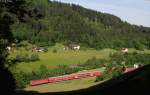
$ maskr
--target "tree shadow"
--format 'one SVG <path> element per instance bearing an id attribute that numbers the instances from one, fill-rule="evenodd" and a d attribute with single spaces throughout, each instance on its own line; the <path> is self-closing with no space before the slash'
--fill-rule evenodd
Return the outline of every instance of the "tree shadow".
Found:
<path id="1" fill-rule="evenodd" d="M 0 93 L 4 93 L 4 95 L 14 95 L 15 94 L 15 90 L 14 92 L 16 86 L 15 85 L 15 80 L 12 75 L 8 70 L 9 69 L 4 68 L 0 68 L 0 77 L 1 75 L 0 80 Z"/>
<path id="2" fill-rule="evenodd" d="M 5 95 L 13 95 L 15 94 L 15 90 L 14 92 L 16 86 L 15 83 L 15 79 L 14 79 L 12 74 L 11 73 L 5 65 L 7 64 L 6 58 L 8 54 L 6 48 L 10 43 L 14 40 L 12 34 L 10 30 L 10 25 L 11 25 L 13 21 L 11 17 L 6 11 L 7 7 L 6 9 L 6 4 L 2 4 L 3 0 L 2 3 L 0 0 L 0 91 L 1 95 L 3 93 Z"/>

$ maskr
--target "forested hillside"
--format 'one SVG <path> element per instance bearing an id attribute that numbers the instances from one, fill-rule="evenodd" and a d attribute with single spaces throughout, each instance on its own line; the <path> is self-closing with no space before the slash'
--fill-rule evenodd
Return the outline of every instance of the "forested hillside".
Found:
<path id="1" fill-rule="evenodd" d="M 75 42 L 87 47 L 90 47 L 98 49 L 107 48 L 120 48 L 124 47 L 140 49 L 146 48 L 150 48 L 150 28 L 141 26 L 132 25 L 128 23 L 123 21 L 119 18 L 113 15 L 99 12 L 89 9 L 84 8 L 78 5 L 70 4 L 66 4 L 54 1 L 42 0 L 24 0 L 24 2 L 22 6 L 18 8 L 19 7 L 14 7 L 7 4 L 6 5 L 12 7 L 7 10 L 4 5 L 3 10 L 5 10 L 2 15 L 6 15 L 8 17 L 12 18 L 12 22 L 15 22 L 11 25 L 11 29 L 14 39 L 14 41 L 19 42 L 25 40 L 26 40 L 33 44 L 42 45 L 53 45 L 57 42 L 66 42 L 70 41 Z"/>

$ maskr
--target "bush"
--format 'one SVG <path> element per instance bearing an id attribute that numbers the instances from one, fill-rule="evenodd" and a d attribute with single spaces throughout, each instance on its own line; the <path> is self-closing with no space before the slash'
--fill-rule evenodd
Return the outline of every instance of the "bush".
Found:
<path id="1" fill-rule="evenodd" d="M 55 49 L 54 48 L 53 53 L 57 53 L 57 50 Z"/>
<path id="2" fill-rule="evenodd" d="M 18 62 L 29 62 L 29 58 L 27 57 L 30 55 L 26 54 L 20 54 L 16 56 L 15 61 Z"/>
<path id="3" fill-rule="evenodd" d="M 19 47 L 26 47 L 28 44 L 28 42 L 26 41 L 22 41 L 16 45 Z"/>
<path id="4" fill-rule="evenodd" d="M 145 47 L 144 46 L 144 45 L 140 43 L 135 41 L 134 44 L 135 49 L 143 51 Z"/>
<path id="5" fill-rule="evenodd" d="M 127 53 L 123 54 L 119 53 L 114 53 L 114 54 L 110 56 L 111 60 L 111 62 L 114 62 L 121 66 L 123 64 L 120 64 L 124 62 L 126 67 L 127 66 L 133 66 L 135 64 L 139 64 L 140 63 L 145 64 L 149 64 L 150 60 L 150 54 L 143 54 L 135 52 L 131 53 Z"/>
<path id="6" fill-rule="evenodd" d="M 107 65 L 107 60 L 103 59 L 97 59 L 96 57 L 92 57 L 92 58 L 88 60 L 83 64 L 78 65 L 81 67 L 85 67 L 83 68 L 88 70 L 91 69 L 93 69 L 100 68 L 104 66 L 106 63 Z"/>
<path id="7" fill-rule="evenodd" d="M 121 75 L 122 73 L 122 68 L 124 67 L 118 66 L 114 68 L 112 72 L 112 78 L 114 78 Z"/>
<path id="8" fill-rule="evenodd" d="M 45 47 L 43 51 L 46 52 L 48 52 L 48 49 Z"/>
<path id="9" fill-rule="evenodd" d="M 87 47 L 81 46 L 81 50 L 86 51 L 87 51 Z"/>
<path id="10" fill-rule="evenodd" d="M 40 60 L 38 54 L 32 54 L 30 58 L 30 61 L 33 61 L 31 62 L 35 61 L 39 61 Z"/>
<path id="11" fill-rule="evenodd" d="M 95 82 L 103 81 L 105 79 L 104 76 L 105 75 L 101 76 L 97 76 L 96 78 L 96 81 Z"/>
<path id="12" fill-rule="evenodd" d="M 30 54 L 32 55 L 26 54 L 18 54 L 14 60 L 16 61 L 14 62 L 30 62 L 39 61 L 40 60 L 38 54 Z"/>
<path id="13" fill-rule="evenodd" d="M 103 73 L 103 75 L 102 76 L 98 76 L 96 79 L 96 82 L 105 80 L 109 79 L 114 78 L 122 74 L 122 67 L 120 66 L 115 65 L 117 66 L 115 67 L 113 67 L 113 64 L 107 64 L 106 69 Z"/>
<path id="14" fill-rule="evenodd" d="M 27 73 L 26 75 L 25 73 L 21 71 L 19 72 L 15 72 L 15 74 L 13 74 L 16 81 L 15 80 L 17 88 L 22 89 L 20 88 L 25 88 L 27 84 L 29 84 Z"/>

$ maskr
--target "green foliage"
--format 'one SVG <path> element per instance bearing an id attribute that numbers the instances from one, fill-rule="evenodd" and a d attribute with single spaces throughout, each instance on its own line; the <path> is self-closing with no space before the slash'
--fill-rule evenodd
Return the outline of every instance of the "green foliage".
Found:
<path id="1" fill-rule="evenodd" d="M 1 93 L 10 94 L 15 94 L 16 86 L 17 85 L 18 87 L 18 84 L 17 82 L 17 84 L 14 83 L 14 78 L 10 72 L 9 72 L 7 67 L 9 66 L 6 66 L 8 62 L 7 57 L 8 53 L 6 49 L 6 47 L 10 45 L 14 40 L 11 32 L 13 31 L 10 28 L 10 27 L 13 23 L 14 22 L 18 20 L 18 19 L 20 20 L 21 15 L 23 16 L 22 12 L 23 10 L 24 12 L 22 4 L 23 5 L 24 5 L 23 0 L 11 0 L 11 3 L 6 1 L 6 2 L 4 1 L 0 2 L 0 71 L 1 79 L 0 77 L 1 83 Z M 20 82 L 22 83 L 19 83 L 20 84 L 24 84 L 24 80 L 26 81 L 27 80 L 22 78 L 24 78 L 24 76 L 22 77 L 18 76 L 18 75 L 22 75 L 22 73 L 18 74 L 15 75 L 16 79 L 18 79 L 18 82 Z M 23 85 L 20 85 L 19 88 L 23 87 Z M 23 80 L 21 81 L 19 79 Z"/>
<path id="2" fill-rule="evenodd" d="M 23 41 L 19 43 L 16 45 L 19 47 L 26 47 L 30 44 L 26 41 Z"/>
<path id="3" fill-rule="evenodd" d="M 105 80 L 109 79 L 114 78 L 122 74 L 123 73 L 122 70 L 122 66 L 118 65 L 115 65 L 111 63 L 107 64 L 105 65 L 107 65 L 105 71 L 104 71 L 102 76 L 98 76 L 96 79 L 96 82 Z"/>
<path id="4" fill-rule="evenodd" d="M 1 59 L 5 59 L 7 57 L 8 53 L 6 50 L 6 46 L 8 45 L 8 41 L 5 39 L 0 38 L 0 54 L 1 62 L 4 61 Z M 1 64 L 1 65 L 2 65 L 3 64 Z"/>
<path id="5" fill-rule="evenodd" d="M 114 78 L 122 74 L 123 73 L 122 70 L 123 67 L 133 67 L 134 64 L 144 65 L 149 64 L 150 60 L 150 54 L 142 54 L 135 52 L 131 53 L 115 53 L 111 55 L 110 54 L 110 59 L 109 64 L 106 64 L 106 68 L 104 72 L 103 71 L 103 76 L 101 76 L 97 77 L 96 81 L 102 81 L 108 79 Z"/>
<path id="6" fill-rule="evenodd" d="M 53 53 L 57 53 L 57 50 L 55 49 L 53 49 Z"/>
<path id="7" fill-rule="evenodd" d="M 83 70 L 86 69 L 87 70 L 99 68 L 103 67 L 105 63 L 106 65 L 107 61 L 108 60 L 102 59 L 98 59 L 94 57 L 88 60 L 83 64 L 80 64 L 79 67 L 81 68 L 82 66 Z"/>
<path id="8" fill-rule="evenodd" d="M 48 69 L 45 65 L 41 65 L 39 69 L 40 78 L 38 79 L 50 77 L 52 75 L 49 74 L 49 70 Z"/>
<path id="9" fill-rule="evenodd" d="M 29 61 L 27 57 L 29 55 L 25 54 L 26 55 L 21 54 L 19 55 L 17 55 L 15 59 L 17 62 L 28 62 Z"/>
<path id="10" fill-rule="evenodd" d="M 34 53 L 30 55 L 25 53 L 26 54 L 18 54 L 14 60 L 16 61 L 14 62 L 30 62 L 39 61 L 40 60 L 38 54 Z"/>
<path id="11" fill-rule="evenodd" d="M 30 61 L 33 61 L 31 62 L 35 61 L 39 61 L 40 60 L 38 54 L 32 54 L 30 57 Z"/>
<path id="12" fill-rule="evenodd" d="M 140 44 L 142 43 L 136 42 L 135 47 L 135 49 L 143 51 L 144 49 L 144 45 Z"/>
<path id="13" fill-rule="evenodd" d="M 129 23 L 121 21 L 121 19 L 113 15 L 99 12 L 84 8 L 80 6 L 72 4 L 66 4 L 54 1 L 55 2 L 50 2 L 47 0 L 36 0 L 28 1 L 26 0 L 26 2 L 23 7 L 25 11 L 24 16 L 17 19 L 17 15 L 13 15 L 15 19 L 15 23 L 11 26 L 11 29 L 15 39 L 19 41 L 26 40 L 31 43 L 36 45 L 43 46 L 53 45 L 57 42 L 71 41 L 74 42 L 79 43 L 86 47 L 90 47 L 98 49 L 109 48 L 113 48 L 115 49 L 125 47 L 131 48 L 135 48 L 139 50 L 141 50 L 144 48 L 149 48 L 149 44 L 150 28 L 145 27 L 141 26 L 130 25 Z M 21 21 L 18 19 L 22 19 Z"/>
<path id="14" fill-rule="evenodd" d="M 42 51 L 47 52 L 48 52 L 48 48 L 46 47 L 42 48 L 45 50 Z"/>
<path id="15" fill-rule="evenodd" d="M 19 71 L 21 72 L 15 72 L 15 74 L 13 74 L 16 81 L 16 85 L 17 87 L 15 88 L 25 88 L 28 83 L 29 83 L 27 74 L 24 74 L 26 73 Z"/>
<path id="16" fill-rule="evenodd" d="M 133 66 L 135 64 L 149 64 L 150 60 L 150 54 L 142 54 L 135 52 L 131 53 L 115 53 L 109 57 L 111 57 L 111 62 L 115 63 L 121 66 Z"/>
<path id="17" fill-rule="evenodd" d="M 112 72 L 112 76 L 113 78 L 117 77 L 122 74 L 122 68 L 124 67 L 120 66 L 118 66 L 114 68 Z"/>

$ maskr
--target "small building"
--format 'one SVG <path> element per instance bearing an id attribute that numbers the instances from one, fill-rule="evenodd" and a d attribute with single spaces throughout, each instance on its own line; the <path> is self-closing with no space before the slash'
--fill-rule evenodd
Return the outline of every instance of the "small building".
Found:
<path id="1" fill-rule="evenodd" d="M 12 49 L 10 48 L 12 47 L 8 46 L 5 48 L 9 51 Z"/>
<path id="2" fill-rule="evenodd" d="M 134 68 L 139 68 L 139 65 L 138 64 L 134 64 Z"/>
<path id="3" fill-rule="evenodd" d="M 123 48 L 122 47 L 121 52 L 126 53 L 128 52 L 128 48 Z"/>
<path id="4" fill-rule="evenodd" d="M 80 49 L 80 45 L 76 44 L 67 44 L 69 45 L 65 45 L 64 50 L 70 50 L 68 49 L 75 50 L 79 50 Z"/>
<path id="5" fill-rule="evenodd" d="M 34 47 L 32 50 L 32 51 L 37 52 L 44 52 L 44 48 L 40 47 Z"/>

